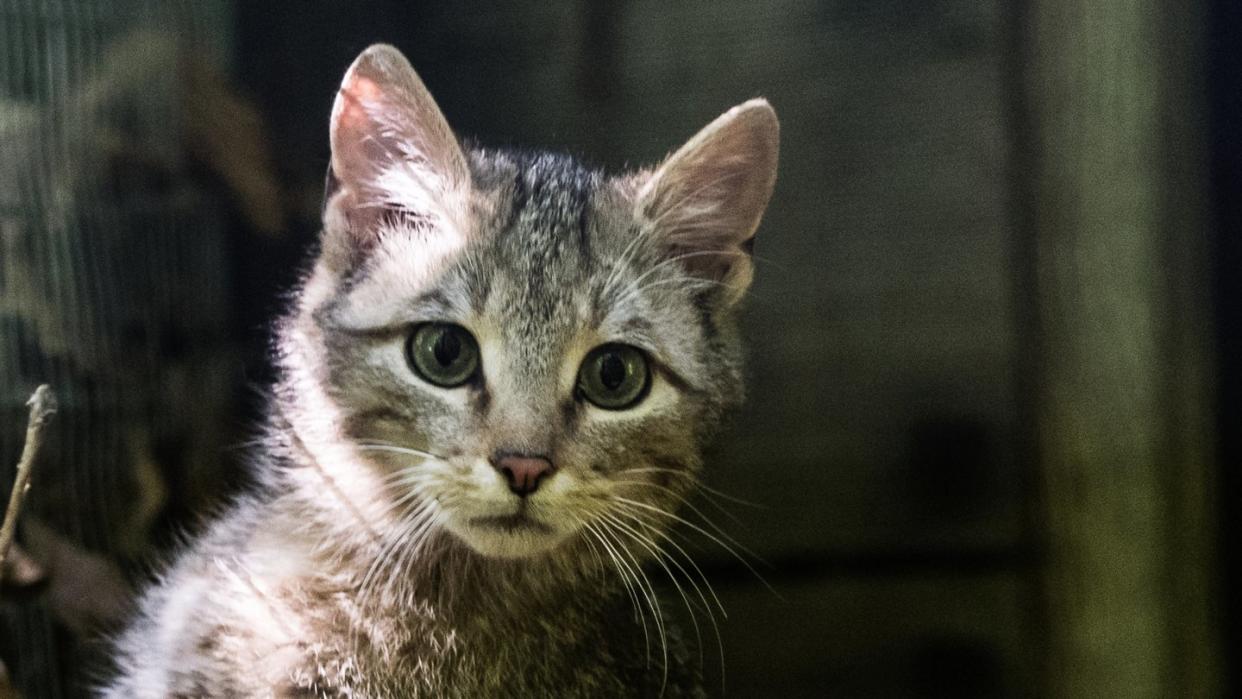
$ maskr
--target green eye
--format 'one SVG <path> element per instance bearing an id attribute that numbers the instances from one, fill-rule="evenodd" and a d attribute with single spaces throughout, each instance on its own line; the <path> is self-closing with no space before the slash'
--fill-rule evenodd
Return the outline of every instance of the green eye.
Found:
<path id="1" fill-rule="evenodd" d="M 585 359 L 579 373 L 578 386 L 582 396 L 598 407 L 610 410 L 620 410 L 632 407 L 644 398 L 650 386 L 650 372 L 646 357 L 643 352 L 631 346 L 619 344 L 608 344 L 596 348 Z"/>
<path id="2" fill-rule="evenodd" d="M 477 373 L 479 365 L 479 350 L 476 342 L 469 332 L 460 326 L 446 323 L 429 323 L 417 326 L 408 341 L 406 351 L 408 360 L 416 374 L 433 385 L 450 388 L 462 385 Z"/>

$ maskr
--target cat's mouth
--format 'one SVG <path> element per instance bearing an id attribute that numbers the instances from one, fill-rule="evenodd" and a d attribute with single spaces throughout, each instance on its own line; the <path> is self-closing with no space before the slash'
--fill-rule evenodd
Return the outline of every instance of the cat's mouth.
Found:
<path id="1" fill-rule="evenodd" d="M 478 517 L 472 519 L 471 524 L 482 527 L 511 533 L 520 532 L 547 534 L 553 533 L 553 529 L 549 526 L 532 518 L 523 512 L 513 514 Z"/>
<path id="2" fill-rule="evenodd" d="M 567 534 L 548 522 L 535 517 L 523 510 L 506 514 L 487 514 L 460 518 L 458 526 L 454 526 L 454 520 L 450 519 L 446 523 L 450 530 L 472 549 L 485 556 L 510 559 L 525 558 L 545 553 L 555 548 L 566 539 Z"/>

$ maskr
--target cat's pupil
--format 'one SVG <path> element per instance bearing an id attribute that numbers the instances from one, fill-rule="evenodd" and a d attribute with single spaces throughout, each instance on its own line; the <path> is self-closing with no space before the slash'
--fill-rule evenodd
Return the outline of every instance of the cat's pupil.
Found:
<path id="1" fill-rule="evenodd" d="M 610 390 L 615 390 L 622 384 L 626 377 L 627 373 L 625 364 L 618 354 L 611 353 L 603 356 L 600 363 L 600 380 L 604 387 Z"/>
<path id="2" fill-rule="evenodd" d="M 442 367 L 449 367 L 459 358 L 461 351 L 461 340 L 455 333 L 446 331 L 441 333 L 433 345 L 433 353 L 436 360 Z"/>

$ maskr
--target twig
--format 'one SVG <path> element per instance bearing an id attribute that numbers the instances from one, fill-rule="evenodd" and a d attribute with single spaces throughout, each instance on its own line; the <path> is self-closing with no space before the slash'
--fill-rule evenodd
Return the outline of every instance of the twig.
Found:
<path id="1" fill-rule="evenodd" d="M 56 410 L 56 397 L 47 384 L 38 387 L 27 403 L 30 409 L 28 425 L 23 448 L 2 526 L 0 526 L 0 564 L 5 563 L 15 534 L 17 520 L 26 494 L 30 486 L 30 473 L 43 440 L 43 430 L 47 422 Z"/>

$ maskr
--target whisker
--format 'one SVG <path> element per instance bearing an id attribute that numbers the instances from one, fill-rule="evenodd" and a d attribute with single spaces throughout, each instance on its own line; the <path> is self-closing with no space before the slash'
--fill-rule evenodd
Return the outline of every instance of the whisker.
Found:
<path id="1" fill-rule="evenodd" d="M 431 507 L 432 503 L 428 500 L 403 510 L 396 527 L 397 534 L 383 544 L 358 585 L 358 599 L 360 606 L 365 606 L 370 603 L 371 598 L 375 591 L 374 586 L 381 572 L 390 561 L 390 557 L 395 550 L 400 547 L 425 510 Z"/>
<path id="2" fill-rule="evenodd" d="M 657 632 L 661 643 L 661 654 L 663 670 L 663 677 L 661 695 L 667 681 L 668 661 L 668 650 L 667 635 L 662 610 L 658 600 L 658 596 L 650 580 L 630 551 L 624 546 L 616 532 L 603 521 L 597 521 L 601 526 L 600 531 L 614 543 L 622 561 L 627 561 L 633 573 L 635 582 L 645 598 L 652 613 Z"/>
<path id="3" fill-rule="evenodd" d="M 628 480 L 613 480 L 612 483 L 619 485 L 648 486 L 661 489 L 675 496 L 688 508 L 706 521 L 710 523 L 710 519 L 697 508 L 688 498 L 684 497 L 682 493 L 662 484 L 643 480 L 634 481 Z M 705 501 L 717 509 L 724 515 L 740 526 L 746 525 L 732 513 L 715 501 L 702 493 Z"/>
<path id="4" fill-rule="evenodd" d="M 386 596 L 391 597 L 392 586 L 397 582 L 403 580 L 410 565 L 419 558 L 430 534 L 438 524 L 440 514 L 435 507 L 429 507 L 426 512 L 419 517 L 418 521 L 404 538 L 405 542 L 397 556 L 394 574 L 390 576 L 384 590 Z"/>
<path id="5" fill-rule="evenodd" d="M 667 532 L 662 528 L 641 517 L 642 513 L 630 512 L 623 508 L 618 508 L 614 511 L 629 518 L 666 541 L 692 566 L 712 597 L 716 606 L 720 611 L 723 617 L 727 618 L 728 614 L 724 606 L 707 577 L 688 552 Z M 686 575 L 690 580 L 694 584 L 693 577 Z"/>
<path id="6" fill-rule="evenodd" d="M 780 596 L 767 580 L 756 571 L 749 561 L 728 544 L 715 535 L 684 518 L 658 507 L 630 499 L 617 496 L 613 496 L 614 500 L 647 510 L 660 515 L 687 526 L 710 539 L 738 560 L 761 582 L 774 594 Z M 763 559 L 730 537 L 726 537 L 743 552 L 759 561 Z"/>
<path id="7" fill-rule="evenodd" d="M 593 557 L 597 570 L 602 572 L 606 572 L 606 568 L 599 550 L 594 541 L 591 537 L 583 537 L 582 540 L 585 543 Z M 579 518 L 578 523 L 580 527 L 584 524 Z"/>
<path id="8" fill-rule="evenodd" d="M 663 539 L 676 550 L 695 571 L 723 616 L 727 618 L 728 614 L 714 588 L 705 574 L 685 549 L 681 547 L 665 528 L 646 520 L 649 516 L 642 512 L 631 512 L 622 507 L 613 506 L 606 509 L 629 519 L 653 534 Z M 718 623 L 702 589 L 695 580 L 677 560 L 661 547 L 656 547 L 661 549 L 669 562 L 673 563 L 693 587 L 711 621 L 717 642 L 722 694 L 725 690 L 726 672 L 723 644 Z M 690 610 L 692 622 L 697 624 L 694 618 L 694 611 Z M 756 577 L 768 584 L 755 572 Z M 774 595 L 781 596 L 773 590 Z"/>
<path id="9" fill-rule="evenodd" d="M 642 610 L 639 598 L 625 566 L 623 566 L 614 549 L 596 527 L 590 523 L 584 522 L 583 527 L 594 536 L 605 549 L 617 570 L 632 602 L 636 617 L 640 624 L 643 631 L 645 646 L 645 653 L 648 663 L 650 662 L 650 638 L 645 616 Z"/>
<path id="10" fill-rule="evenodd" d="M 421 494 L 416 491 L 412 491 L 402 498 L 402 502 L 394 503 L 393 509 L 401 508 L 401 512 L 396 523 L 393 528 L 397 535 L 386 541 L 377 554 L 369 572 L 385 562 L 385 554 L 390 550 L 399 546 L 407 529 L 433 504 L 428 500 L 417 502 L 412 502 Z M 413 503 L 406 508 L 406 503 Z"/>
<path id="11" fill-rule="evenodd" d="M 365 451 L 375 451 L 388 452 L 443 460 L 443 457 L 428 451 L 384 443 L 374 443 L 365 442 L 357 444 L 358 448 Z"/>
<path id="12" fill-rule="evenodd" d="M 401 482 L 412 485 L 423 485 L 436 479 L 433 475 L 419 472 L 413 468 L 426 462 L 425 461 L 405 467 L 401 468 L 380 478 L 381 485 L 391 485 L 397 482 Z"/>
<path id="13" fill-rule="evenodd" d="M 629 535 L 649 552 L 657 563 L 661 566 L 683 600 L 690 617 L 696 638 L 696 643 L 700 656 L 700 663 L 702 663 L 702 636 L 699 624 L 692 604 L 684 589 L 664 559 L 671 561 L 690 582 L 690 577 L 679 564 L 656 542 L 611 514 L 604 513 L 600 516 L 611 522 L 621 531 Z M 714 626 L 715 621 L 710 609 L 704 606 Z M 706 599 L 702 598 L 705 606 Z M 717 630 L 717 637 L 719 641 L 719 634 Z"/>
<path id="14" fill-rule="evenodd" d="M 768 509 L 767 505 L 745 500 L 711 487 L 701 482 L 696 482 L 696 488 L 734 503 L 745 506 L 760 509 Z M 697 479 L 693 475 L 685 471 L 676 469 L 656 467 L 640 467 L 618 471 L 616 475 L 634 474 L 656 472 L 674 474 L 693 481 Z"/>

